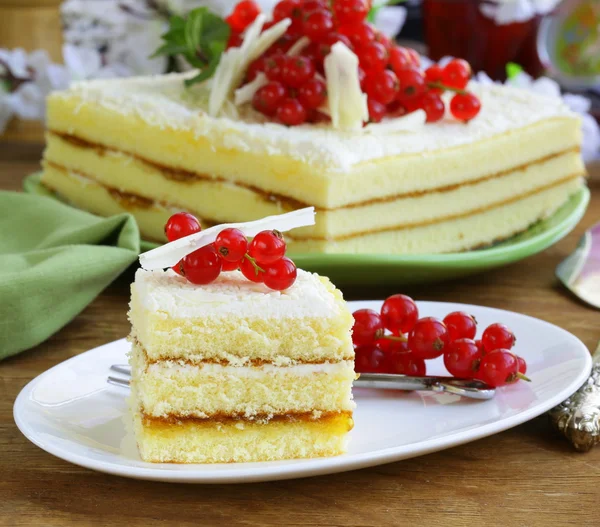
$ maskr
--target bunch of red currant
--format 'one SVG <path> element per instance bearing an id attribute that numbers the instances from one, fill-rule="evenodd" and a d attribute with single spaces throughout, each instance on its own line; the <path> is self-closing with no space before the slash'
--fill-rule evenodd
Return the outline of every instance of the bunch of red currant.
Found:
<path id="1" fill-rule="evenodd" d="M 450 102 L 450 112 L 458 120 L 469 121 L 477 115 L 481 106 L 478 98 L 465 89 L 471 75 L 471 68 L 466 61 L 459 59 L 452 60 L 442 68 L 437 64 L 421 72 L 419 55 L 413 50 L 396 45 L 366 20 L 372 0 L 281 0 L 274 7 L 272 21 L 266 24 L 265 29 L 285 18 L 290 18 L 292 22 L 286 33 L 250 66 L 246 80 L 250 82 L 262 71 L 270 81 L 257 91 L 253 99 L 253 106 L 256 110 L 289 126 L 329 119 L 317 109 L 326 101 L 326 85 L 322 78 L 324 60 L 335 42 L 342 42 L 357 54 L 359 61 L 359 75 L 363 92 L 367 94 L 370 122 L 379 122 L 386 116 L 400 116 L 422 108 L 426 112 L 427 122 L 439 121 L 445 115 L 445 104 L 440 95 L 445 91 L 456 92 Z M 253 0 L 241 0 L 227 19 L 232 31 L 228 46 L 240 46 L 241 34 L 261 11 Z M 297 56 L 290 56 L 285 53 L 302 37 L 307 37 L 310 42 Z"/>
<path id="2" fill-rule="evenodd" d="M 426 375 L 426 360 L 443 356 L 445 367 L 452 376 L 467 379 L 478 379 L 493 387 L 497 387 L 516 382 L 519 378 L 526 379 L 526 363 L 524 359 L 515 355 L 510 351 L 516 340 L 514 334 L 504 324 L 496 323 L 486 327 L 480 340 L 476 340 L 477 322 L 473 316 L 460 311 L 450 313 L 442 320 L 432 317 L 420 318 L 416 303 L 408 296 L 397 294 L 386 299 L 380 313 L 367 309 L 361 309 L 354 312 L 353 341 L 355 348 L 355 370 L 360 373 L 391 373 L 415 376 Z"/>
<path id="3" fill-rule="evenodd" d="M 284 290 L 292 286 L 296 279 L 297 269 L 293 261 L 285 256 L 286 244 L 281 233 L 274 230 L 260 231 L 250 242 L 239 229 L 227 228 L 218 234 L 214 243 L 202 247 L 184 257 L 173 269 L 193 283 L 204 285 L 212 282 L 224 271 L 233 271 L 239 269 L 246 278 L 252 282 L 261 283 L 274 290 Z M 179 212 L 170 217 L 165 227 L 165 233 L 168 240 L 173 241 L 201 231 L 201 227 L 197 218 L 187 212 Z"/>

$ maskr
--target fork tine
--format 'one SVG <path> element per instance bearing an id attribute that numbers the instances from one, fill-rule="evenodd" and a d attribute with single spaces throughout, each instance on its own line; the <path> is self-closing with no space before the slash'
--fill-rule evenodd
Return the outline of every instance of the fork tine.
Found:
<path id="1" fill-rule="evenodd" d="M 110 376 L 107 378 L 107 382 L 110 384 L 118 386 L 123 387 L 129 388 L 130 384 L 130 381 L 126 379 L 121 379 L 116 377 Z"/>
<path id="2" fill-rule="evenodd" d="M 131 374 L 131 368 L 129 365 L 123 364 L 114 364 L 110 366 L 111 370 L 116 372 L 119 373 L 130 376 Z"/>

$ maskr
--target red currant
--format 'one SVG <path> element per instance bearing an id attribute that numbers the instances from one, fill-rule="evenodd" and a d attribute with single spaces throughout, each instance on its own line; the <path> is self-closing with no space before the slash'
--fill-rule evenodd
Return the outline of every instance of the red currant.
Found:
<path id="1" fill-rule="evenodd" d="M 302 10 L 306 13 L 310 13 L 319 9 L 329 9 L 328 1 L 324 0 L 303 0 L 302 5 L 301 4 Z"/>
<path id="2" fill-rule="evenodd" d="M 397 95 L 399 87 L 397 76 L 390 70 L 385 69 L 381 71 L 373 73 L 366 78 L 364 90 L 368 97 L 378 101 L 383 104 L 387 104 L 393 101 Z"/>
<path id="3" fill-rule="evenodd" d="M 308 13 L 304 21 L 303 28 L 304 35 L 313 41 L 319 41 L 322 39 L 333 29 L 334 25 L 332 14 L 327 9 L 319 9 Z"/>
<path id="4" fill-rule="evenodd" d="M 171 269 L 180 275 L 183 275 L 183 270 L 182 268 L 183 260 L 180 260 L 176 265 L 171 267 Z"/>
<path id="5" fill-rule="evenodd" d="M 373 123 L 377 123 L 381 121 L 385 115 L 387 110 L 385 105 L 373 99 L 368 98 L 367 102 L 369 117 L 369 122 Z"/>
<path id="6" fill-rule="evenodd" d="M 388 52 L 388 55 L 392 47 L 392 43 L 391 39 L 382 33 L 378 31 L 376 31 L 375 36 L 375 40 L 384 46 Z"/>
<path id="7" fill-rule="evenodd" d="M 298 91 L 298 99 L 303 106 L 307 109 L 315 109 L 321 106 L 325 102 L 327 94 L 326 88 L 326 84 L 322 81 L 316 78 L 312 78 L 302 85 Z"/>
<path id="8" fill-rule="evenodd" d="M 373 344 L 375 341 L 383 336 L 384 330 L 380 315 L 376 312 L 370 309 L 361 309 L 353 312 L 354 321 L 352 339 L 354 344 L 358 346 Z"/>
<path id="9" fill-rule="evenodd" d="M 289 126 L 293 126 L 303 124 L 307 119 L 307 112 L 303 105 L 296 99 L 288 98 L 282 101 L 276 112 L 277 119 L 283 124 Z"/>
<path id="10" fill-rule="evenodd" d="M 462 311 L 458 311 L 448 314 L 443 320 L 443 321 L 447 328 L 450 342 L 459 339 L 474 339 L 476 334 L 477 327 L 477 323 L 475 318 L 467 313 Z"/>
<path id="11" fill-rule="evenodd" d="M 286 257 L 283 257 L 267 267 L 265 271 L 264 282 L 266 286 L 272 289 L 282 291 L 287 289 L 292 286 L 296 279 L 297 275 L 297 268 L 293 261 Z"/>
<path id="12" fill-rule="evenodd" d="M 453 59 L 445 65 L 442 71 L 442 83 L 446 86 L 453 88 L 462 90 L 467 86 L 471 73 L 471 69 L 469 63 L 462 59 Z"/>
<path id="13" fill-rule="evenodd" d="M 355 350 L 355 371 L 358 373 L 386 373 L 388 370 L 388 364 L 387 355 L 373 344 L 359 346 Z"/>
<path id="14" fill-rule="evenodd" d="M 276 4 L 273 9 L 273 17 L 274 21 L 280 21 L 286 18 L 294 18 L 294 11 L 298 11 L 302 3 L 301 0 L 282 0 Z"/>
<path id="15" fill-rule="evenodd" d="M 525 359 L 519 356 L 517 356 L 518 366 L 518 373 L 522 375 L 525 375 L 527 371 L 527 365 Z"/>
<path id="16" fill-rule="evenodd" d="M 337 19 L 340 24 L 350 24 L 359 22 L 365 19 L 370 8 L 369 3 L 365 0 L 335 0 L 333 3 L 333 9 Z"/>
<path id="17" fill-rule="evenodd" d="M 282 82 L 288 86 L 294 88 L 298 88 L 307 81 L 314 76 L 315 68 L 311 59 L 305 56 L 299 55 L 301 56 L 286 56 L 282 66 L 281 75 Z"/>
<path id="18" fill-rule="evenodd" d="M 416 322 L 408 337 L 408 344 L 409 348 L 415 357 L 425 359 L 433 359 L 443 354 L 448 343 L 448 332 L 443 322 L 433 317 L 424 317 Z"/>
<path id="19" fill-rule="evenodd" d="M 184 212 L 179 212 L 170 217 L 165 226 L 165 233 L 166 237 L 169 242 L 179 239 L 194 233 L 201 231 L 201 226 L 197 218 L 191 214 Z"/>
<path id="20" fill-rule="evenodd" d="M 330 52 L 333 45 L 338 42 L 342 42 L 347 47 L 352 50 L 353 46 L 350 40 L 346 35 L 336 32 L 330 32 L 321 41 L 311 43 L 308 48 L 308 53 L 318 64 L 322 64 L 323 60 Z"/>
<path id="21" fill-rule="evenodd" d="M 518 361 L 515 355 L 508 350 L 504 349 L 498 349 L 483 356 L 476 378 L 484 382 L 492 387 L 498 387 L 515 382 L 518 377 Z"/>
<path id="22" fill-rule="evenodd" d="M 265 70 L 267 57 L 261 56 L 253 61 L 249 66 L 246 74 L 246 78 L 249 83 L 254 80 L 259 72 L 264 72 Z"/>
<path id="23" fill-rule="evenodd" d="M 297 40 L 299 37 L 292 35 L 286 33 L 279 38 L 269 49 L 268 55 L 270 56 L 287 53 L 287 52 Z"/>
<path id="24" fill-rule="evenodd" d="M 386 66 L 388 58 L 387 51 L 383 45 L 378 42 L 373 41 L 359 49 L 355 50 L 359 59 L 360 65 L 367 74 L 368 75 L 375 72 L 382 71 Z"/>
<path id="25" fill-rule="evenodd" d="M 442 83 L 443 72 L 443 68 L 436 64 L 435 64 L 425 70 L 425 81 L 428 83 Z M 430 92 L 439 94 L 444 93 L 442 89 L 429 86 Z"/>
<path id="26" fill-rule="evenodd" d="M 466 122 L 474 118 L 479 113 L 481 106 L 479 99 L 473 93 L 466 93 L 462 94 L 458 93 L 453 96 L 450 102 L 450 111 L 455 118 Z"/>
<path id="27" fill-rule="evenodd" d="M 285 55 L 280 54 L 276 54 L 269 57 L 265 60 L 264 67 L 264 72 L 268 79 L 271 81 L 281 82 L 282 78 L 282 70 L 283 64 L 285 60 Z"/>
<path id="28" fill-rule="evenodd" d="M 226 47 L 226 49 L 229 49 L 233 47 L 240 47 L 242 43 L 242 38 L 240 34 L 234 31 L 231 31 Z"/>
<path id="29" fill-rule="evenodd" d="M 256 283 L 260 283 L 264 282 L 265 274 L 264 268 L 261 270 L 257 268 L 256 264 L 252 262 L 252 260 L 245 256 L 241 261 L 239 268 L 243 275 L 249 280 Z"/>
<path id="30" fill-rule="evenodd" d="M 222 231 L 218 234 L 214 243 L 216 249 L 222 259 L 228 262 L 239 262 L 244 256 L 248 248 L 248 242 L 246 237 L 240 229 L 228 228 Z"/>
<path id="31" fill-rule="evenodd" d="M 395 45 L 390 48 L 389 53 L 389 64 L 392 69 L 397 75 L 403 69 L 411 67 L 411 57 L 406 48 L 399 46 Z"/>
<path id="32" fill-rule="evenodd" d="M 281 232 L 274 230 L 266 230 L 258 233 L 252 240 L 248 249 L 249 255 L 254 258 L 259 266 L 270 265 L 281 259 L 285 255 L 286 243 Z"/>
<path id="33" fill-rule="evenodd" d="M 360 48 L 365 46 L 375 40 L 376 32 L 372 25 L 365 21 L 360 21 L 360 22 L 339 27 L 339 32 L 347 37 L 356 48 Z"/>
<path id="34" fill-rule="evenodd" d="M 312 109 L 308 110 L 308 114 L 307 121 L 308 122 L 315 124 L 330 122 L 331 118 L 327 115 L 316 110 Z"/>
<path id="35" fill-rule="evenodd" d="M 426 114 L 426 122 L 436 122 L 442 119 L 445 114 L 445 106 L 441 96 L 431 90 L 420 96 L 417 102 L 419 108 L 424 110 Z"/>
<path id="36" fill-rule="evenodd" d="M 408 53 L 410 57 L 412 66 L 418 68 L 420 67 L 420 57 L 419 55 L 414 49 L 410 48 L 406 48 Z"/>
<path id="37" fill-rule="evenodd" d="M 513 347 L 516 340 L 514 333 L 506 326 L 500 323 L 494 323 L 486 328 L 483 333 L 481 339 L 483 347 L 486 353 L 490 353 L 498 349 L 506 349 L 510 350 Z"/>
<path id="38" fill-rule="evenodd" d="M 213 244 L 209 244 L 185 256 L 183 260 L 182 266 L 185 277 L 192 283 L 202 285 L 210 283 L 218 277 L 222 268 L 222 260 Z"/>
<path id="39" fill-rule="evenodd" d="M 444 364 L 449 373 L 453 376 L 461 378 L 473 378 L 478 371 L 482 355 L 479 349 L 474 341 L 468 338 L 460 338 L 450 343 L 444 354 Z"/>
<path id="40" fill-rule="evenodd" d="M 424 93 L 426 87 L 425 84 L 425 80 L 422 73 L 418 69 L 414 68 L 406 68 L 399 71 L 397 75 L 400 87 L 398 96 L 400 101 L 417 97 Z"/>
<path id="41" fill-rule="evenodd" d="M 268 116 L 274 116 L 280 104 L 284 99 L 286 95 L 286 91 L 282 84 L 278 82 L 270 82 L 256 91 L 253 97 L 252 104 L 256 110 Z"/>
<path id="42" fill-rule="evenodd" d="M 252 0 L 242 0 L 236 4 L 232 13 L 228 18 L 228 22 L 234 31 L 241 33 L 254 21 L 261 11 L 259 5 Z"/>
<path id="43" fill-rule="evenodd" d="M 391 117 L 400 117 L 406 115 L 407 111 L 406 107 L 397 100 L 391 102 L 391 103 L 387 105 L 387 114 Z"/>
<path id="44" fill-rule="evenodd" d="M 418 319 L 418 308 L 413 299 L 405 295 L 400 294 L 396 294 L 387 298 L 383 304 L 381 310 L 381 316 L 384 327 L 394 333 L 401 334 L 410 332 L 413 328 Z"/>
<path id="45" fill-rule="evenodd" d="M 224 260 L 223 259 L 222 266 L 222 272 L 226 272 L 238 270 L 241 264 L 241 261 L 235 261 L 231 262 Z"/>
<path id="46" fill-rule="evenodd" d="M 403 353 L 408 353 L 409 351 L 408 344 L 406 340 L 394 340 L 384 337 L 377 340 L 376 344 L 380 349 L 386 353 L 396 353 L 394 352 Z"/>
<path id="47" fill-rule="evenodd" d="M 390 373 L 421 377 L 426 375 L 426 365 L 425 360 L 416 357 L 409 353 L 396 352 L 391 355 L 388 360 L 388 366 Z"/>

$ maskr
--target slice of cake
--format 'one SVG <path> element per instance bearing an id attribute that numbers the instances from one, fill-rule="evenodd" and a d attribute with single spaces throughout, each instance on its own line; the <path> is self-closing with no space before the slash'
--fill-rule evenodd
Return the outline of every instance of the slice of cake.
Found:
<path id="1" fill-rule="evenodd" d="M 345 451 L 347 434 L 353 426 L 351 385 L 354 379 L 353 350 L 350 332 L 353 321 L 340 292 L 325 278 L 299 270 L 294 284 L 284 292 L 272 291 L 262 284 L 249 281 L 238 271 L 223 273 L 213 283 L 198 286 L 172 271 L 139 269 L 133 282 L 129 316 L 131 323 L 132 408 L 134 415 L 136 438 L 142 460 L 153 462 L 202 463 L 243 462 L 339 455 Z"/>
<path id="2" fill-rule="evenodd" d="M 246 29 L 240 42 L 221 55 L 213 79 L 189 86 L 197 72 L 152 77 L 82 82 L 48 98 L 47 145 L 42 183 L 76 205 L 102 215 L 128 210 L 136 216 L 144 238 L 165 241 L 161 227 L 174 209 L 190 211 L 206 224 L 246 221 L 311 205 L 318 211 L 316 225 L 295 230 L 289 240 L 291 251 L 335 253 L 433 253 L 462 251 L 484 246 L 511 236 L 553 213 L 584 185 L 585 171 L 580 154 L 580 120 L 558 99 L 515 88 L 468 82 L 470 73 L 465 61 L 453 61 L 451 73 L 438 67 L 439 82 L 430 82 L 430 73 L 419 71 L 419 59 L 409 50 L 388 43 L 380 34 L 372 44 L 389 62 L 373 72 L 358 48 L 351 51 L 353 35 L 340 36 L 336 13 L 330 38 L 338 41 L 315 56 L 309 36 L 287 29 L 296 22 L 286 19 L 269 22 L 262 14 Z M 321 100 L 307 102 L 299 94 L 304 86 L 292 86 L 281 69 L 279 81 L 267 63 L 312 73 L 310 89 L 320 86 Z M 293 97 L 279 102 L 293 109 L 295 120 L 265 108 L 261 90 L 276 89 Z M 451 86 L 443 84 L 447 72 L 452 74 Z M 437 103 L 435 114 L 424 100 Z M 291 49 L 280 49 L 281 42 L 288 42 Z M 367 72 L 361 84 L 359 71 Z"/>

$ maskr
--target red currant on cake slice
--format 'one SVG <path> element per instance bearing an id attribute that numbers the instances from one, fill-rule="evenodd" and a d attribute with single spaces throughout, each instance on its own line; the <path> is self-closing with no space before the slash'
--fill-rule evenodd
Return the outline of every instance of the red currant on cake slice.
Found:
<path id="1" fill-rule="evenodd" d="M 222 273 L 233 272 L 253 283 L 262 284 L 270 290 L 283 291 L 293 286 L 298 275 L 297 267 L 291 259 L 285 255 L 287 246 L 282 232 L 295 228 L 314 225 L 314 208 L 310 207 L 283 214 L 245 223 L 218 225 L 202 231 L 199 220 L 189 213 L 185 212 L 176 213 L 169 219 L 165 227 L 170 242 L 163 246 L 140 255 L 140 261 L 144 270 L 171 268 L 190 282 L 197 285 L 207 285 L 218 279 Z"/>

